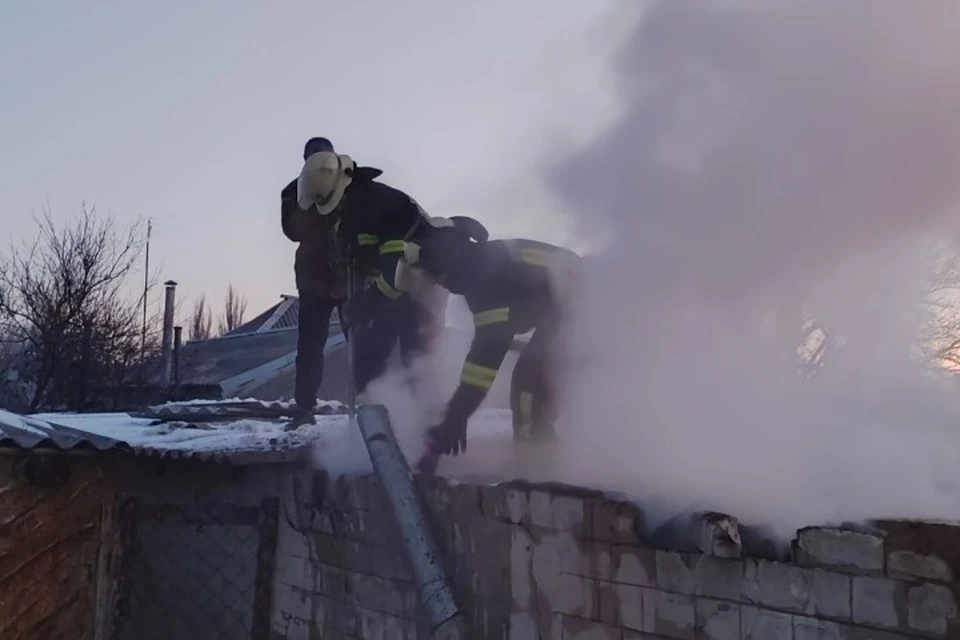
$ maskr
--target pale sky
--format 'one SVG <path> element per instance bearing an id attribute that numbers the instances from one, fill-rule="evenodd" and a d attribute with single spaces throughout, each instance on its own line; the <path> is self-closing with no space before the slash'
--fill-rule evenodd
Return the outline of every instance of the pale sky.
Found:
<path id="1" fill-rule="evenodd" d="M 537 159 L 582 141 L 610 121 L 618 109 L 607 55 L 625 28 L 623 13 L 638 5 L 632 0 L 427 0 L 340 2 L 321 0 L 218 0 L 133 3 L 116 0 L 52 2 L 4 2 L 0 8 L 0 192 L 3 196 L 0 248 L 33 234 L 31 215 L 48 202 L 57 218 L 74 213 L 83 201 L 115 214 L 122 223 L 149 216 L 154 220 L 152 258 L 161 278 L 178 280 L 185 313 L 196 295 L 206 292 L 218 308 L 228 284 L 233 282 L 250 301 L 248 318 L 295 289 L 292 266 L 295 246 L 282 235 L 279 224 L 279 190 L 300 171 L 302 143 L 313 134 L 330 137 L 339 151 L 385 171 L 382 180 L 413 195 L 433 215 L 471 214 L 485 222 L 496 236 L 567 241 L 559 209 L 539 184 Z"/>

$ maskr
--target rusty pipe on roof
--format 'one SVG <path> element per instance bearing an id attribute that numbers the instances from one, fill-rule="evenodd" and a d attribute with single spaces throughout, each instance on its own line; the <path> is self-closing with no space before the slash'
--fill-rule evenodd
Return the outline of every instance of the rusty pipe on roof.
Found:
<path id="1" fill-rule="evenodd" d="M 464 618 L 455 601 L 452 589 L 443 568 L 437 544 L 430 530 L 416 491 L 411 472 L 406 460 L 396 441 L 386 407 L 378 404 L 364 404 L 357 409 L 357 420 L 373 466 L 385 491 L 416 581 L 420 599 L 431 625 L 432 637 L 437 640 L 460 640 L 467 637 Z"/>

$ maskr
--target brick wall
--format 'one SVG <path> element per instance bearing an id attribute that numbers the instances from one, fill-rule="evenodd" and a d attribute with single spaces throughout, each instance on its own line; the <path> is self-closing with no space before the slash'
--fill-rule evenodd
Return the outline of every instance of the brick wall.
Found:
<path id="1" fill-rule="evenodd" d="M 960 527 L 895 521 L 876 523 L 873 530 L 805 529 L 797 533 L 789 561 L 755 557 L 732 559 L 659 549 L 646 545 L 643 518 L 635 506 L 608 500 L 598 493 L 563 487 L 521 485 L 473 486 L 435 480 L 420 481 L 423 495 L 475 638 L 742 640 L 902 640 L 908 638 L 960 638 L 957 604 L 960 564 Z M 382 490 L 373 477 L 327 483 L 322 474 L 302 473 L 294 481 L 281 518 L 272 631 L 274 639 L 429 638 L 412 579 Z"/>

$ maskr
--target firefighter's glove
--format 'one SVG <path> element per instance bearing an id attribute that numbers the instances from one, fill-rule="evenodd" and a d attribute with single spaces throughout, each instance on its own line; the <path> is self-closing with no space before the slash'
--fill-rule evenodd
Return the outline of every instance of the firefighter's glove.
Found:
<path id="1" fill-rule="evenodd" d="M 456 456 L 467 449 L 466 440 L 467 420 L 453 415 L 448 415 L 440 424 L 428 430 L 428 452 L 437 455 L 449 455 Z"/>

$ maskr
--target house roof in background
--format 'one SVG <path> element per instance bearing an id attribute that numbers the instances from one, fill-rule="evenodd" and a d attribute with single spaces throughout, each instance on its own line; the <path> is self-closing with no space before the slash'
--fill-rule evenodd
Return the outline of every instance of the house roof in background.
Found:
<path id="1" fill-rule="evenodd" d="M 231 332 L 217 338 L 187 343 L 181 347 L 179 368 L 181 389 L 215 388 L 221 397 L 242 396 L 270 400 L 285 399 L 293 396 L 298 332 L 299 300 L 296 296 L 284 295 L 278 303 Z M 324 374 L 319 396 L 344 401 L 348 398 L 349 365 L 344 335 L 334 309 L 325 354 Z M 139 374 L 131 377 L 133 383 L 162 388 L 161 360 L 155 359 L 146 364 Z M 515 337 L 512 348 L 521 351 L 530 335 Z M 448 325 L 447 331 L 459 332 L 471 330 Z"/>
<path id="2" fill-rule="evenodd" d="M 288 330 L 258 334 L 240 335 L 233 337 L 223 337 L 182 345 L 179 357 L 180 378 L 181 384 L 200 385 L 217 385 L 226 380 L 262 365 L 296 352 L 297 332 Z"/>
<path id="3" fill-rule="evenodd" d="M 317 397 L 344 402 L 348 402 L 350 395 L 350 369 L 348 352 L 341 337 L 337 335 L 328 339 L 324 362 L 324 373 Z M 295 356 L 288 367 L 279 368 L 270 376 L 262 376 L 259 380 L 244 387 L 243 394 L 252 397 L 270 399 L 289 397 L 294 388 L 296 373 Z"/>
<path id="4" fill-rule="evenodd" d="M 179 351 L 180 383 L 182 387 L 217 387 L 224 396 L 242 395 L 273 399 L 289 397 L 293 393 L 292 375 L 297 349 L 299 298 L 285 295 L 281 301 L 255 318 L 223 336 L 184 344 Z M 131 379 L 136 383 L 164 388 L 161 359 L 157 358 L 148 362 Z M 334 313 L 326 349 L 328 353 L 337 349 L 345 343 L 338 319 Z M 283 379 L 279 382 L 273 381 L 278 375 Z M 267 387 L 271 392 L 264 396 Z"/>
<path id="5" fill-rule="evenodd" d="M 271 307 L 259 315 L 230 332 L 226 333 L 223 337 L 229 337 L 285 329 L 296 329 L 299 325 L 299 297 L 290 295 L 283 295 L 280 302 Z M 335 309 L 330 320 L 334 325 L 339 325 L 339 317 Z"/>

